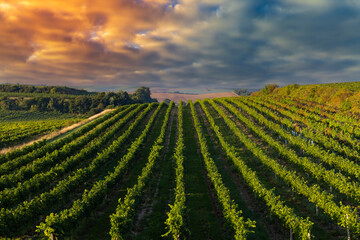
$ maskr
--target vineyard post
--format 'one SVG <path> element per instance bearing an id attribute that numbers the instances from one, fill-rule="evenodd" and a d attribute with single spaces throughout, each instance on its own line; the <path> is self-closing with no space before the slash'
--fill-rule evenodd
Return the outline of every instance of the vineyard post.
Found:
<path id="1" fill-rule="evenodd" d="M 350 232 L 348 220 L 349 218 L 348 214 L 346 214 L 346 218 L 347 232 L 348 240 L 352 239 L 350 237 Z"/>

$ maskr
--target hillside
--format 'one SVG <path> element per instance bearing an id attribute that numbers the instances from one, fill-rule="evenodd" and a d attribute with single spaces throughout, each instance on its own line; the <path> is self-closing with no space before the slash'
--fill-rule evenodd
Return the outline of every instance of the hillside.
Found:
<path id="1" fill-rule="evenodd" d="M 346 83 L 334 83 L 324 84 L 302 85 L 295 84 L 282 87 L 278 88 L 274 85 L 268 85 L 262 90 L 253 94 L 253 96 L 273 96 L 284 97 L 293 99 L 297 99 L 320 104 L 328 106 L 333 109 L 344 111 L 352 112 L 360 115 L 360 82 L 348 82 Z"/>

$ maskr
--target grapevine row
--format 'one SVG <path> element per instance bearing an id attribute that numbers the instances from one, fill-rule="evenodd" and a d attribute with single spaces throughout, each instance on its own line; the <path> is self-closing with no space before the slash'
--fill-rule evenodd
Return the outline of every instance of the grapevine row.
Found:
<path id="1" fill-rule="evenodd" d="M 56 164 L 58 160 L 69 158 L 73 152 L 81 149 L 84 150 L 92 147 L 91 145 L 97 140 L 93 138 L 95 138 L 103 133 L 105 129 L 106 129 L 125 115 L 129 111 L 125 110 L 114 117 L 108 120 L 102 124 L 98 126 L 83 136 L 68 144 L 65 144 L 60 150 L 56 150 L 52 153 L 45 156 L 37 159 L 15 171 L 11 173 L 6 175 L 2 175 L 0 179 L 0 189 L 14 187 L 18 182 L 23 181 L 30 178 L 39 173 L 44 172 L 49 168 Z M 108 135 L 108 139 L 112 137 L 112 135 Z M 126 117 L 127 120 L 131 119 L 130 117 Z M 90 146 L 86 147 L 84 146 L 89 145 L 90 141 Z"/>
<path id="2" fill-rule="evenodd" d="M 85 190 L 81 198 L 73 202 L 72 207 L 64 210 L 58 213 L 52 213 L 46 217 L 45 221 L 41 223 L 37 227 L 37 231 L 42 232 L 50 239 L 52 239 L 53 235 L 60 236 L 72 228 L 92 209 L 102 201 L 105 195 L 117 182 L 123 174 L 130 160 L 132 159 L 147 135 L 164 103 L 161 103 L 146 125 L 145 128 L 139 137 L 132 143 L 127 152 L 118 162 L 118 164 L 112 172 L 108 174 L 105 178 L 96 182 L 90 190 Z M 110 147 L 110 150 L 113 150 L 116 147 Z M 100 154 L 99 156 L 104 157 Z"/>
<path id="3" fill-rule="evenodd" d="M 317 118 L 321 117 L 319 118 L 325 117 L 330 120 L 334 120 L 337 121 L 336 125 L 340 124 L 344 124 L 350 126 L 355 126 L 359 127 L 360 126 L 358 117 L 354 117 L 350 115 L 352 113 L 350 112 L 341 112 L 337 109 L 329 105 L 321 105 L 317 103 L 307 101 L 299 99 L 293 98 L 282 98 L 282 102 L 283 101 L 290 105 L 295 105 L 303 109 L 305 109 L 309 112 L 314 113 L 319 116 L 317 116 Z M 313 116 L 316 117 L 314 114 Z"/>
<path id="4" fill-rule="evenodd" d="M 353 198 L 358 202 L 360 202 L 360 188 L 358 184 L 352 183 L 348 181 L 347 177 L 346 177 L 340 173 L 336 173 L 332 170 L 328 170 L 320 165 L 313 162 L 306 157 L 301 157 L 297 156 L 295 152 L 290 150 L 275 140 L 264 131 L 257 126 L 250 120 L 240 113 L 233 105 L 229 104 L 223 100 L 219 99 L 214 101 L 221 103 L 224 106 L 250 129 L 258 135 L 272 147 L 277 150 L 280 155 L 286 157 L 289 161 L 298 165 L 302 167 L 306 171 L 312 174 L 316 179 L 321 180 L 328 183 L 333 186 L 341 192 Z"/>
<path id="5" fill-rule="evenodd" d="M 0 149 L 9 146 L 14 145 L 35 136 L 38 136 L 44 133 L 52 131 L 58 129 L 60 129 L 70 122 L 68 121 L 70 120 L 55 120 L 51 121 L 31 122 L 32 127 L 27 130 L 17 129 L 15 131 L 9 132 L 8 131 L 0 133 Z"/>
<path id="6" fill-rule="evenodd" d="M 119 137 L 107 148 L 97 155 L 97 157 L 92 161 L 88 167 L 76 170 L 73 175 L 68 176 L 67 178 L 61 181 L 51 190 L 35 197 L 29 202 L 25 201 L 13 209 L 8 209 L 2 208 L 0 214 L 0 233 L 7 236 L 13 234 L 21 226 L 37 221 L 38 217 L 47 213 L 51 207 L 65 199 L 67 195 L 75 189 L 82 183 L 90 178 L 108 161 L 116 157 L 117 153 L 122 147 L 124 143 L 132 134 L 136 128 L 150 111 L 155 107 L 156 103 L 153 103 L 148 106 L 123 134 Z"/>
<path id="7" fill-rule="evenodd" d="M 360 128 L 351 123 L 345 123 L 339 122 L 330 118 L 323 118 L 315 114 L 310 112 L 306 109 L 307 110 L 300 109 L 294 106 L 289 106 L 288 104 L 284 104 L 278 101 L 268 98 L 267 101 L 268 103 L 276 106 L 280 106 L 288 111 L 281 113 L 285 115 L 295 116 L 301 121 L 305 121 L 308 126 L 319 131 L 319 130 L 334 138 L 342 141 L 346 141 L 355 147 L 359 150 L 360 149 L 359 142 L 355 137 L 360 137 Z"/>
<path id="8" fill-rule="evenodd" d="M 231 99 L 230 101 L 256 119 L 259 123 L 264 125 L 268 127 L 284 138 L 292 144 L 298 147 L 309 154 L 320 159 L 320 160 L 345 172 L 356 177 L 356 178 L 360 179 L 360 166 L 357 164 L 334 153 L 331 154 L 317 146 L 318 145 L 313 145 L 300 137 L 301 136 L 295 136 L 281 128 L 279 125 L 272 122 L 268 120 L 262 115 L 258 113 L 255 109 L 250 108 L 245 105 Z"/>
<path id="9" fill-rule="evenodd" d="M 176 164 L 175 172 L 176 176 L 175 182 L 176 180 L 175 195 L 175 201 L 173 205 L 170 205 L 170 209 L 167 213 L 168 217 L 165 222 L 168 232 L 163 235 L 163 237 L 167 236 L 171 234 L 174 240 L 177 240 L 182 238 L 181 236 L 183 231 L 184 225 L 184 220 L 183 216 L 186 208 L 185 203 L 186 199 L 184 177 L 184 165 L 183 167 L 184 156 L 183 152 L 185 147 L 184 145 L 183 132 L 183 109 L 182 102 L 180 99 L 178 110 L 178 133 L 177 146 L 175 150 L 174 157 Z"/>
<path id="10" fill-rule="evenodd" d="M 44 154 L 52 151 L 69 142 L 79 136 L 80 136 L 89 131 L 99 124 L 105 121 L 111 117 L 130 106 L 124 106 L 116 109 L 116 110 L 106 114 L 94 120 L 72 133 L 65 137 L 55 141 L 49 144 L 46 144 L 46 139 L 39 142 L 36 142 L 30 145 L 20 149 L 17 149 L 6 154 L 0 156 L 0 164 L 14 159 L 24 155 L 31 154 L 32 158 L 40 157 Z"/>
<path id="11" fill-rule="evenodd" d="M 222 206 L 223 210 L 223 214 L 225 218 L 232 226 L 235 233 L 234 238 L 238 240 L 242 239 L 246 239 L 247 234 L 251 231 L 248 229 L 255 226 L 255 221 L 251 221 L 249 218 L 246 222 L 241 215 L 242 211 L 237 209 L 237 205 L 230 197 L 230 193 L 227 187 L 224 185 L 220 174 L 215 163 L 211 157 L 208 151 L 206 140 L 202 133 L 200 124 L 193 104 L 191 100 L 189 100 L 192 115 L 195 128 L 198 138 L 202 155 L 206 166 L 208 176 L 214 186 L 218 199 Z"/>
<path id="12" fill-rule="evenodd" d="M 12 188 L 8 188 L 0 192 L 0 207 L 9 207 L 24 199 L 28 195 L 41 189 L 49 184 L 49 182 L 54 183 L 58 179 L 60 179 L 63 175 L 72 170 L 80 163 L 84 164 L 88 161 L 91 160 L 91 156 L 101 149 L 114 135 L 117 132 L 131 119 L 135 117 L 145 105 L 139 106 L 120 121 L 115 124 L 112 129 L 106 132 L 101 138 L 92 140 L 88 147 L 84 148 L 78 153 L 68 158 L 64 161 L 58 164 L 47 172 L 34 175 L 33 177 L 26 181 L 22 182 L 16 187 Z M 102 131 L 106 130 L 101 126 Z"/>
<path id="13" fill-rule="evenodd" d="M 118 202 L 119 203 L 116 209 L 116 212 L 110 215 L 110 220 L 111 224 L 110 235 L 112 239 L 126 239 L 126 234 L 131 227 L 131 225 L 136 206 L 142 194 L 152 172 L 155 164 L 155 161 L 159 158 L 161 149 L 162 149 L 167 127 L 169 122 L 170 115 L 174 102 L 171 102 L 168 108 L 162 125 L 160 134 L 151 149 L 146 166 L 142 170 L 141 175 L 138 177 L 137 182 L 133 187 L 127 190 L 127 193 L 124 199 L 119 199 Z"/>
<path id="14" fill-rule="evenodd" d="M 308 111 L 302 110 L 301 112 L 303 116 L 307 118 L 309 123 L 317 130 L 321 129 L 323 131 L 329 136 L 333 138 L 338 139 L 343 142 L 346 142 L 359 150 L 360 148 L 359 144 L 360 130 L 358 120 L 353 120 L 349 122 L 347 117 L 342 117 L 342 115 L 338 112 L 331 115 L 322 113 L 318 114 L 312 113 L 310 108 Z M 291 108 L 287 111 L 294 113 L 294 109 Z"/>
<path id="15" fill-rule="evenodd" d="M 238 169 L 244 179 L 251 188 L 266 204 L 270 208 L 271 212 L 275 215 L 282 221 L 285 226 L 289 228 L 302 239 L 310 239 L 310 230 L 313 223 L 307 219 L 303 219 L 295 214 L 293 209 L 283 204 L 279 196 L 275 195 L 273 191 L 265 188 L 258 178 L 255 171 L 251 170 L 238 155 L 234 147 L 229 145 L 226 141 L 218 126 L 216 124 L 213 117 L 210 115 L 209 111 L 203 102 L 201 102 L 202 108 L 206 115 L 211 127 L 215 133 L 219 140 L 222 147 L 227 155 Z"/>
<path id="16" fill-rule="evenodd" d="M 305 138 L 310 139 L 314 142 L 322 144 L 325 148 L 333 150 L 346 156 L 355 158 L 360 160 L 359 152 L 354 149 L 353 148 L 360 149 L 360 146 L 358 142 L 353 142 L 352 148 L 351 148 L 333 138 L 329 137 L 324 134 L 329 130 L 320 123 L 314 123 L 310 120 L 303 117 L 301 117 L 297 114 L 283 109 L 278 111 L 290 119 L 285 118 L 281 118 L 275 113 L 268 108 L 272 108 L 273 105 L 262 102 L 262 106 L 263 105 L 267 107 L 261 107 L 261 104 L 257 101 L 252 101 L 256 104 L 248 103 L 254 107 L 260 112 L 266 115 L 275 120 L 277 120 L 290 129 L 294 129 L 293 121 L 301 122 L 309 127 L 302 128 L 300 131 Z M 314 132 L 315 128 L 317 130 Z"/>
<path id="17" fill-rule="evenodd" d="M 286 167 L 280 164 L 274 159 L 266 155 L 253 141 L 237 128 L 236 124 L 228 117 L 220 107 L 215 104 L 211 104 L 216 111 L 221 116 L 232 131 L 236 135 L 240 142 L 244 144 L 246 148 L 266 166 L 287 183 L 299 194 L 305 196 L 309 201 L 313 203 L 329 215 L 332 220 L 336 221 L 338 225 L 349 229 L 354 233 L 360 233 L 360 225 L 358 221 L 356 209 L 352 209 L 350 206 L 338 205 L 333 201 L 333 195 L 329 194 L 325 191 L 320 191 L 319 186 L 315 185 L 309 186 L 306 180 L 300 177 L 293 171 L 286 169 Z"/>
<path id="18" fill-rule="evenodd" d="M 115 113 L 110 113 L 96 120 L 65 137 L 55 141 L 49 144 L 47 144 L 36 149 L 28 148 L 27 151 L 18 151 L 14 159 L 14 154 L 4 155 L 4 163 L 0 165 L 0 170 L 1 174 L 4 174 L 15 169 L 15 168 L 20 167 L 24 165 L 37 158 L 39 158 L 56 150 L 71 142 L 75 142 L 74 140 L 86 134 L 90 131 L 96 126 L 112 117 L 114 117 Z M 132 108 L 132 106 L 123 111 L 126 113 Z M 116 110 L 116 114 L 119 114 L 120 111 Z"/>

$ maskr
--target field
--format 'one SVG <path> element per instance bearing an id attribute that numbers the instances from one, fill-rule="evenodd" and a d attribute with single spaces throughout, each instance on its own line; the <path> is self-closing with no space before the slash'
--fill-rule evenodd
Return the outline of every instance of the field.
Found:
<path id="1" fill-rule="evenodd" d="M 184 102 L 186 102 L 189 100 L 195 101 L 198 99 L 205 99 L 209 98 L 210 99 L 215 98 L 230 97 L 234 97 L 239 96 L 232 92 L 224 92 L 222 93 L 217 93 L 197 94 L 191 94 L 171 93 L 152 93 L 150 97 L 155 98 L 160 102 L 165 101 L 163 100 L 169 99 L 175 102 L 175 103 L 179 103 L 180 100 Z"/>
<path id="2" fill-rule="evenodd" d="M 18 111 L 0 110 L 0 149 L 6 147 L 11 147 L 17 144 L 20 144 L 27 141 L 37 139 L 41 136 L 58 130 L 64 127 L 80 121 L 85 117 L 73 114 L 64 114 L 52 112 L 38 112 Z"/>
<path id="3" fill-rule="evenodd" d="M 360 143 L 360 123 L 358 117 L 328 106 L 295 98 L 264 95 L 260 96 L 206 99 L 179 105 L 160 103 L 125 105 L 87 123 L 70 133 L 50 142 L 36 143 L 0 156 L 0 236 L 5 238 L 44 239 L 307 239 L 358 239 L 360 235 L 359 205 L 360 199 Z"/>

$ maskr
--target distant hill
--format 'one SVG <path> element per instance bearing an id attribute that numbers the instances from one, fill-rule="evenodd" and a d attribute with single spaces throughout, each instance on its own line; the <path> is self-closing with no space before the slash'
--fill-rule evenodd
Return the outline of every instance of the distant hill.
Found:
<path id="1" fill-rule="evenodd" d="M 177 103 L 181 100 L 186 103 L 189 100 L 196 101 L 194 100 L 201 99 L 211 98 L 230 97 L 238 97 L 238 95 L 233 92 L 229 92 L 225 93 L 219 93 L 199 94 L 192 94 L 172 93 L 152 93 L 150 97 L 155 98 L 160 102 L 164 101 L 167 99 L 171 100 Z"/>
<path id="2" fill-rule="evenodd" d="M 302 85 L 294 84 L 285 86 L 281 88 L 274 84 L 265 86 L 265 88 L 258 92 L 253 93 L 253 95 L 274 95 L 287 97 L 296 98 L 318 103 L 332 106 L 342 110 L 355 112 L 360 114 L 360 82 L 347 82 L 343 83 L 332 83 L 324 84 Z"/>

